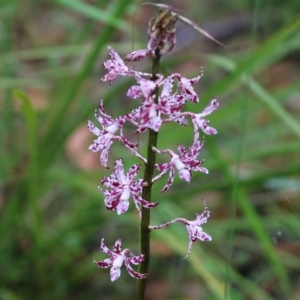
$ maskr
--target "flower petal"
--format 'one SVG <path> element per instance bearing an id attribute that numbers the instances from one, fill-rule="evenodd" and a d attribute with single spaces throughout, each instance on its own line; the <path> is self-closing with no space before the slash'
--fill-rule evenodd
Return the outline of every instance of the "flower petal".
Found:
<path id="1" fill-rule="evenodd" d="M 131 263 L 137 265 L 143 261 L 144 260 L 144 256 L 145 255 L 141 254 L 137 256 L 132 255 L 131 257 L 127 257 L 125 258 L 125 262 L 128 261 L 126 262 Z"/>
<path id="2" fill-rule="evenodd" d="M 206 233 L 202 231 L 200 232 L 199 232 L 197 236 L 198 236 L 198 238 L 202 241 L 207 242 L 212 240 L 212 237 Z"/>
<path id="3" fill-rule="evenodd" d="M 121 273 L 121 269 L 120 268 L 116 268 L 112 267 L 110 270 L 110 277 L 112 282 L 116 280 L 120 277 Z"/>
<path id="4" fill-rule="evenodd" d="M 121 253 L 122 240 L 120 238 L 118 239 L 117 239 L 115 243 L 113 248 L 113 252 L 118 253 L 118 254 Z"/>
<path id="5" fill-rule="evenodd" d="M 117 214 L 120 215 L 124 213 L 128 210 L 129 206 L 129 201 L 127 200 L 124 200 L 120 201 L 117 207 Z"/>
<path id="6" fill-rule="evenodd" d="M 112 257 L 105 259 L 101 261 L 98 261 L 98 262 L 94 260 L 93 262 L 99 266 L 97 267 L 104 268 L 108 268 L 112 266 L 114 259 L 115 258 Z"/>
<path id="7" fill-rule="evenodd" d="M 148 57 L 150 53 L 148 49 L 144 49 L 140 50 L 134 51 L 126 55 L 125 60 L 128 61 L 138 61 L 142 60 L 147 57 Z"/>
<path id="8" fill-rule="evenodd" d="M 100 249 L 105 253 L 111 256 L 113 255 L 113 253 L 104 243 L 104 238 L 102 238 L 100 245 Z"/>
<path id="9" fill-rule="evenodd" d="M 148 274 L 145 274 L 139 273 L 133 270 L 128 262 L 125 259 L 125 265 L 129 274 L 133 277 L 137 279 L 142 279 L 146 278 Z"/>

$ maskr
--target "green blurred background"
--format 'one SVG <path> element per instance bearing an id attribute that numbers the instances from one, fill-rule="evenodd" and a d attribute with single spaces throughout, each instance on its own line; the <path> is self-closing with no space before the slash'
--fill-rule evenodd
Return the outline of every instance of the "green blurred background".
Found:
<path id="1" fill-rule="evenodd" d="M 190 186 L 176 178 L 173 187 L 165 195 L 159 192 L 167 177 L 155 186 L 152 199 L 161 203 L 152 213 L 151 223 L 155 225 L 177 217 L 192 219 L 195 212 L 202 212 L 203 206 L 201 199 L 205 199 L 212 213 L 204 230 L 214 238 L 210 243 L 195 242 L 190 257 L 184 260 L 188 242 L 186 230 L 180 223 L 152 234 L 152 255 L 146 300 L 239 299 L 300 299 L 300 201 L 300 124 L 299 120 L 300 106 L 300 2 L 296 0 L 240 1 L 201 0 L 164 2 L 180 9 L 181 14 L 193 20 L 228 47 L 222 47 L 203 37 L 186 25 L 178 23 L 177 43 L 174 52 L 164 57 L 161 73 L 181 72 L 186 77 L 195 77 L 203 65 L 205 75 L 195 87 L 200 96 L 200 105 L 191 104 L 185 109 L 200 112 L 214 96 L 221 105 L 209 118 L 212 126 L 218 129 L 218 135 L 206 137 L 201 155 L 210 174 L 195 174 Z M 148 20 L 158 11 L 154 7 L 140 6 L 138 1 L 68 0 L 1 0 L 0 5 L 0 114 L 0 218 L 0 300 L 37 299 L 133 299 L 135 282 L 125 271 L 117 282 L 110 283 L 109 270 L 99 269 L 91 262 L 107 257 L 98 249 L 102 236 L 111 248 L 117 238 L 123 238 L 123 246 L 138 254 L 139 222 L 132 202 L 129 212 L 119 217 L 104 208 L 102 195 L 96 190 L 101 178 L 111 173 L 100 165 L 99 154 L 87 150 L 94 137 L 87 129 L 86 122 L 102 98 L 107 111 L 114 116 L 128 112 L 136 104 L 125 96 L 132 79 L 119 79 L 111 86 L 98 83 L 104 72 L 101 63 L 108 57 L 107 45 L 114 47 L 123 57 L 133 49 L 146 48 Z M 160 132 L 158 148 L 175 148 L 178 144 L 191 145 L 192 128 L 182 128 L 172 123 Z M 116 158 L 124 157 L 126 169 L 138 161 L 119 145 L 114 145 L 110 158 L 111 167 Z M 138 70 L 149 72 L 150 60 L 134 64 Z M 145 136 L 138 138 L 143 152 Z M 129 127 L 128 133 L 132 140 L 136 139 Z"/>

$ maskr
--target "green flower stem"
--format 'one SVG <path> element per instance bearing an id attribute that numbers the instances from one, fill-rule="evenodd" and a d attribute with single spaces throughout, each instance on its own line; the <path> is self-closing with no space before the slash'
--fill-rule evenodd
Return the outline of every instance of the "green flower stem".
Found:
<path id="1" fill-rule="evenodd" d="M 153 176 L 154 168 L 156 160 L 156 152 L 153 151 L 152 148 L 157 146 L 158 133 L 152 130 L 149 130 L 148 140 L 147 157 L 147 164 L 145 165 L 144 180 L 147 184 L 147 186 L 143 187 L 142 194 L 142 198 L 148 201 L 151 201 L 152 180 Z M 140 227 L 140 253 L 144 254 L 144 260 L 139 266 L 139 273 L 148 273 L 148 270 L 150 258 L 150 232 L 149 228 L 150 222 L 150 210 L 142 206 L 142 215 Z M 136 300 L 143 300 L 145 292 L 146 286 L 146 277 L 145 279 L 137 280 L 136 293 Z M 160 55 L 160 51 L 157 49 L 155 52 L 155 58 L 153 59 L 152 70 L 152 75 L 151 80 L 156 80 L 156 75 L 159 69 Z M 154 92 L 155 98 L 155 103 L 158 103 L 158 94 L 159 90 L 157 86 Z"/>

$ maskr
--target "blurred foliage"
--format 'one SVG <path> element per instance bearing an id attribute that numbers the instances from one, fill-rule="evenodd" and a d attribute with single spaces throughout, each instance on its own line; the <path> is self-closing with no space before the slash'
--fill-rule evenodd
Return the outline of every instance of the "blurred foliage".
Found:
<path id="1" fill-rule="evenodd" d="M 214 237 L 211 243 L 195 243 L 190 257 L 183 261 L 187 246 L 186 229 L 178 224 L 152 233 L 152 257 L 147 299 L 242 299 L 300 299 L 299 193 L 300 189 L 300 121 L 299 61 L 300 31 L 299 1 L 200 1 L 174 1 L 165 2 L 181 9 L 180 13 L 198 23 L 228 47 L 222 48 L 205 39 L 183 24 L 178 24 L 178 41 L 174 53 L 164 58 L 162 69 L 164 73 L 181 72 L 187 77 L 196 76 L 203 65 L 205 73 L 197 87 L 201 100 L 198 106 L 188 104 L 187 110 L 201 111 L 212 97 L 217 97 L 222 105 L 210 118 L 211 125 L 219 130 L 217 136 L 206 136 L 202 156 L 205 160 L 204 166 L 210 170 L 210 175 L 196 174 L 190 186 L 176 179 L 173 188 L 165 194 L 158 193 L 165 181 L 158 183 L 153 193 L 153 200 L 161 203 L 152 213 L 152 224 L 158 224 L 180 216 L 192 219 L 194 213 L 202 211 L 202 197 L 206 200 L 213 215 L 203 229 Z M 0 300 L 32 299 L 132 299 L 136 282 L 124 271 L 118 282 L 110 283 L 108 270 L 98 270 L 91 261 L 105 257 L 99 250 L 99 243 L 103 236 L 109 248 L 119 236 L 125 247 L 130 247 L 134 253 L 138 253 L 138 218 L 132 204 L 129 212 L 119 217 L 114 213 L 105 210 L 102 196 L 97 189 L 101 177 L 110 173 L 99 164 L 99 155 L 88 151 L 88 147 L 93 139 L 85 125 L 100 99 L 104 99 L 106 110 L 115 116 L 131 109 L 133 105 L 125 96 L 131 80 L 117 80 L 111 88 L 106 84 L 98 85 L 99 78 L 103 75 L 102 61 L 107 58 L 107 44 L 111 45 L 123 55 L 134 49 L 145 48 L 147 22 L 155 14 L 156 8 L 137 5 L 134 1 L 75 0 L 33 1 L 2 0 L 0 4 L 0 114 L 0 237 Z M 176 147 L 178 143 L 190 145 L 191 129 L 168 124 L 159 137 L 159 149 Z M 116 157 L 124 156 L 127 168 L 138 161 L 116 144 L 111 155 L 111 165 Z M 137 69 L 149 70 L 150 62 L 135 63 Z M 143 151 L 145 137 L 141 136 L 139 140 Z"/>

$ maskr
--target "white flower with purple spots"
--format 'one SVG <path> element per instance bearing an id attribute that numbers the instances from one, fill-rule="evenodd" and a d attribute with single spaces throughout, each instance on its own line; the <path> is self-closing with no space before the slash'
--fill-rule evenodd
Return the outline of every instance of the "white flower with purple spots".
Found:
<path id="1" fill-rule="evenodd" d="M 109 46 L 108 48 L 109 50 L 110 59 L 104 62 L 103 63 L 103 67 L 109 72 L 101 78 L 102 83 L 103 82 L 108 81 L 110 85 L 114 81 L 117 76 L 133 76 L 136 72 L 127 66 L 125 64 L 118 54 L 114 49 Z"/>
<path id="2" fill-rule="evenodd" d="M 141 159 L 145 162 L 147 160 L 140 155 L 139 155 L 134 148 L 138 146 L 130 142 L 124 137 L 122 129 L 123 129 L 123 126 L 127 119 L 126 115 L 114 119 L 109 115 L 105 111 L 103 105 L 103 100 L 101 100 L 99 104 L 99 112 L 103 117 L 97 114 L 97 111 L 95 111 L 95 117 L 102 127 L 102 130 L 98 129 L 89 119 L 87 124 L 90 131 L 97 137 L 89 147 L 89 150 L 96 152 L 102 152 L 100 156 L 100 160 L 101 164 L 107 168 L 107 164 L 109 152 L 111 147 L 116 140 L 122 143 L 135 155 Z M 118 130 L 120 131 L 120 135 L 115 135 Z"/>
<path id="3" fill-rule="evenodd" d="M 203 75 L 203 70 L 201 69 L 200 73 L 197 77 L 190 79 L 188 79 L 184 77 L 179 73 L 175 73 L 167 77 L 171 79 L 175 78 L 178 79 L 178 94 L 182 97 L 182 101 L 187 102 L 187 101 L 191 101 L 195 103 L 199 103 L 199 98 L 194 90 L 193 85 L 198 82 Z"/>
<path id="4" fill-rule="evenodd" d="M 140 133 L 145 132 L 148 128 L 158 132 L 161 126 L 162 122 L 158 108 L 158 104 L 154 103 L 154 98 L 153 93 L 156 88 L 162 80 L 163 76 L 159 75 L 155 81 L 148 80 L 143 78 L 139 76 L 136 76 L 137 83 L 139 83 L 138 87 L 135 85 L 130 88 L 127 93 L 128 96 L 134 99 L 141 98 L 141 103 L 142 105 L 132 111 L 128 116 L 128 121 L 135 125 L 137 128 L 136 133 Z"/>
<path id="5" fill-rule="evenodd" d="M 182 125 L 187 125 L 187 123 L 184 117 L 180 113 L 183 107 L 185 102 L 183 97 L 176 92 L 172 94 L 174 84 L 174 80 L 171 75 L 162 82 L 163 86 L 157 107 L 158 110 L 163 114 L 167 116 L 167 119 L 164 120 L 164 122 L 176 121 L 178 123 Z"/>
<path id="6" fill-rule="evenodd" d="M 198 171 L 208 174 L 208 169 L 201 167 L 204 160 L 200 160 L 200 161 L 196 159 L 200 152 L 203 145 L 203 142 L 201 145 L 200 141 L 196 141 L 191 147 L 187 148 L 183 146 L 178 146 L 178 154 L 174 153 L 172 150 L 168 149 L 161 151 L 154 147 L 152 149 L 156 152 L 160 154 L 164 153 L 168 153 L 171 157 L 171 161 L 168 163 L 156 164 L 157 169 L 161 173 L 156 176 L 152 181 L 153 182 L 159 179 L 165 174 L 169 171 L 169 177 L 167 183 L 162 190 L 162 193 L 166 191 L 170 188 L 172 184 L 174 179 L 175 169 L 177 170 L 180 178 L 186 182 L 190 183 L 192 176 L 192 171 Z"/>
<path id="7" fill-rule="evenodd" d="M 186 116 L 190 117 L 194 127 L 194 141 L 196 141 L 199 137 L 199 132 L 198 130 L 200 129 L 205 133 L 209 135 L 213 135 L 217 134 L 217 130 L 214 128 L 209 126 L 209 121 L 208 121 L 202 118 L 210 114 L 215 110 L 216 110 L 219 105 L 219 103 L 215 100 L 217 99 L 213 99 L 205 109 L 204 109 L 202 113 L 194 114 L 196 113 L 188 112 L 184 112 L 179 114 L 183 117 Z"/>
<path id="8" fill-rule="evenodd" d="M 108 81 L 110 85 L 114 81 L 117 76 L 137 76 L 135 75 L 151 76 L 151 74 L 136 71 L 125 65 L 124 61 L 123 61 L 119 55 L 114 49 L 109 46 L 108 48 L 109 50 L 110 59 L 104 62 L 103 63 L 103 67 L 109 72 L 103 76 L 99 81 L 104 82 Z"/>
<path id="9" fill-rule="evenodd" d="M 210 212 L 205 201 L 203 201 L 204 203 L 204 210 L 202 214 L 195 214 L 195 220 L 190 221 L 184 218 L 177 218 L 173 220 L 163 224 L 154 226 L 149 226 L 150 231 L 151 230 L 164 228 L 168 226 L 177 222 L 181 222 L 181 223 L 185 224 L 188 232 L 188 236 L 189 240 L 187 253 L 184 259 L 188 257 L 190 253 L 192 248 L 192 244 L 198 240 L 198 239 L 202 241 L 207 242 L 212 240 L 211 236 L 204 232 L 201 226 L 202 225 L 206 223 L 207 223 L 208 219 L 210 216 Z"/>
<path id="10" fill-rule="evenodd" d="M 129 206 L 129 199 L 132 195 L 137 211 L 141 217 L 140 205 L 141 205 L 147 208 L 153 208 L 159 204 L 156 202 L 149 202 L 140 197 L 139 194 L 141 193 L 143 185 L 143 179 L 139 179 L 137 182 L 133 180 L 141 169 L 141 165 L 137 164 L 133 165 L 128 172 L 126 176 L 124 172 L 123 159 L 117 159 L 115 163 L 114 170 L 110 176 L 102 178 L 101 183 L 104 187 L 108 188 L 110 190 L 98 189 L 104 194 L 105 198 L 104 202 L 107 209 L 112 211 L 116 210 L 118 215 L 122 214 L 128 210 Z"/>
<path id="11" fill-rule="evenodd" d="M 97 266 L 101 268 L 110 268 L 110 275 L 111 281 L 115 281 L 120 277 L 121 273 L 121 267 L 124 263 L 127 270 L 129 274 L 133 277 L 137 279 L 143 279 L 147 277 L 147 274 L 142 274 L 135 271 L 131 268 L 130 264 L 138 265 L 140 263 L 145 259 L 143 254 L 137 255 L 139 256 L 134 256 L 130 250 L 128 249 L 121 250 L 122 243 L 121 239 L 117 239 L 114 246 L 111 251 L 104 243 L 104 239 L 102 239 L 100 247 L 102 251 L 110 256 L 110 258 L 105 259 L 101 261 L 93 261 Z"/>

